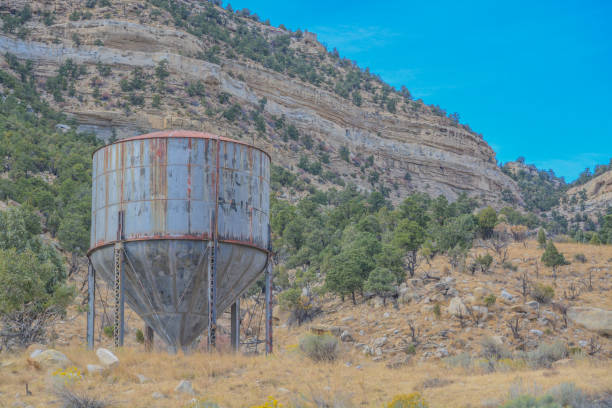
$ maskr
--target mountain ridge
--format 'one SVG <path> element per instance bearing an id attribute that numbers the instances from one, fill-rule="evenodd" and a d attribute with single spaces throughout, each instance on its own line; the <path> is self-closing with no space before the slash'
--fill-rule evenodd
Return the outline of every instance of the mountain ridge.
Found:
<path id="1" fill-rule="evenodd" d="M 395 203 L 409 192 L 420 191 L 453 199 L 465 192 L 497 207 L 502 205 L 499 198 L 503 190 L 510 191 L 520 201 L 516 184 L 496 167 L 495 153 L 482 138 L 448 118 L 434 114 L 430 107 L 401 95 L 366 73 L 350 94 L 354 101 L 341 96 L 342 88 L 358 70 L 327 52 L 312 33 L 295 34 L 242 17 L 206 3 L 202 7 L 228 20 L 221 27 L 232 33 L 258 29 L 261 36 L 269 35 L 271 43 L 283 38 L 287 55 L 301 55 L 296 61 L 315 59 L 310 65 L 316 72 L 318 85 L 263 66 L 247 58 L 229 58 L 224 52 L 234 53 L 233 48 L 217 52 L 216 56 L 210 57 L 215 63 L 199 58 L 219 46 L 215 37 L 204 35 L 200 38 L 179 27 L 167 28 L 149 18 L 153 13 L 165 18 L 166 11 L 144 2 L 130 1 L 126 5 L 125 17 L 112 15 L 108 19 L 109 8 L 93 7 L 90 19 L 70 21 L 77 11 L 66 7 L 55 12 L 57 21 L 48 26 L 38 21 L 27 22 L 29 32 L 24 40 L 7 34 L 0 38 L 0 50 L 34 62 L 34 70 L 41 88 L 48 88 L 47 82 L 68 59 L 88 67 L 88 74 L 75 81 L 76 95 L 57 102 L 46 92 L 46 99 L 76 119 L 82 129 L 93 130 L 107 139 L 113 134 L 123 137 L 147 131 L 178 127 L 210 131 L 249 140 L 273 154 L 281 165 L 324 187 L 334 185 L 329 179 L 357 184 L 364 191 L 382 190 Z M 130 76 L 130 70 L 153 71 L 165 59 L 169 73 L 166 86 L 172 93 L 160 92 L 162 107 L 153 108 L 154 91 L 142 92 L 142 106 L 129 105 L 129 114 L 124 101 L 133 95 L 117 89 L 117 82 Z M 214 100 L 225 92 L 240 109 L 239 119 L 232 122 L 224 118 L 225 105 Z M 274 127 L 275 119 L 282 116 L 301 133 L 297 140 L 284 140 L 283 129 Z M 321 164 L 322 173 L 328 172 L 328 178 L 298 168 L 302 154 Z M 264 119 L 263 132 L 254 131 L 251 117 L 263 98 L 267 101 L 259 113 Z M 203 103 L 187 94 L 187 87 L 201 80 L 204 88 Z M 101 78 L 91 69 L 98 63 L 109 65 L 113 71 L 110 78 Z M 97 88 L 99 94 L 108 95 L 105 102 L 92 96 Z M 350 150 L 348 160 L 339 158 L 342 148 Z M 319 74 L 330 67 L 335 68 L 334 75 Z M 306 150 L 302 138 L 310 143 L 319 146 Z M 98 86 L 88 86 L 96 77 L 103 83 Z M 140 18 L 130 14 L 133 9 L 140 10 Z M 45 12 L 42 7 L 33 13 L 40 16 Z"/>

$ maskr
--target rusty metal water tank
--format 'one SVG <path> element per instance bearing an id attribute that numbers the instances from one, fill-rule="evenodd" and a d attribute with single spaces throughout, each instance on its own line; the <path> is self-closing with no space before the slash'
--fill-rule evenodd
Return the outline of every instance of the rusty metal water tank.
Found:
<path id="1" fill-rule="evenodd" d="M 217 268 L 217 310 L 221 312 L 230 306 L 258 277 L 265 267 L 269 246 L 269 192 L 270 158 L 264 151 L 244 143 L 210 134 L 190 131 L 162 131 L 124 139 L 98 149 L 93 156 L 92 214 L 90 259 L 97 273 L 111 286 L 114 279 L 114 245 L 117 240 L 118 214 L 123 211 L 123 245 L 126 256 L 124 264 L 124 286 L 126 303 L 172 348 L 188 347 L 208 325 L 207 273 L 208 256 L 207 247 L 217 224 L 218 243 Z"/>

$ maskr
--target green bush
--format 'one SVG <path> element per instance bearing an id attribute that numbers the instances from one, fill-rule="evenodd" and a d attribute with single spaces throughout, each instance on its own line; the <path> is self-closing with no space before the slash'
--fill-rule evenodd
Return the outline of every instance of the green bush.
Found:
<path id="1" fill-rule="evenodd" d="M 554 297 L 554 290 L 551 286 L 540 283 L 536 283 L 533 287 L 531 291 L 531 295 L 534 299 L 540 303 L 545 304 L 549 303 Z"/>
<path id="2" fill-rule="evenodd" d="M 591 402 L 583 392 L 572 383 L 563 383 L 551 389 L 544 396 L 537 398 L 530 395 L 522 395 L 513 399 L 502 406 L 502 408 L 590 408 L 601 407 L 605 406 Z"/>
<path id="3" fill-rule="evenodd" d="M 478 256 L 475 261 L 482 273 L 487 273 L 493 261 L 493 257 L 490 254 L 486 253 L 488 254 Z"/>
<path id="4" fill-rule="evenodd" d="M 307 334 L 299 340 L 299 349 L 308 357 L 315 361 L 334 361 L 338 356 L 338 340 L 333 336 L 325 334 L 326 335 Z"/>
<path id="5" fill-rule="evenodd" d="M 473 365 L 473 361 L 469 352 L 463 352 L 456 355 L 447 357 L 444 360 L 445 364 L 451 367 L 460 367 L 464 369 L 470 369 Z"/>
<path id="6" fill-rule="evenodd" d="M 231 122 L 235 121 L 242 112 L 240 105 L 236 104 L 233 104 L 230 108 L 224 111 L 222 116 Z"/>
<path id="7" fill-rule="evenodd" d="M 439 304 L 437 302 L 433 307 L 433 313 L 436 318 L 439 319 L 441 315 L 441 308 Z"/>
<path id="8" fill-rule="evenodd" d="M 487 307 L 489 307 L 493 306 L 496 302 L 496 296 L 493 294 L 489 294 L 483 299 L 484 303 Z"/>
<path id="9" fill-rule="evenodd" d="M 40 218 L 31 210 L 24 206 L 0 211 L 0 286 L 2 290 L 0 294 L 0 343 L 8 347 L 17 346 L 26 346 L 34 342 L 44 341 L 46 328 L 55 318 L 63 316 L 74 295 L 74 289 L 65 285 L 66 274 L 62 259 L 55 248 L 42 242 L 38 236 L 41 232 Z"/>
<path id="10" fill-rule="evenodd" d="M 103 328 L 103 332 L 105 336 L 109 338 L 113 338 L 114 334 L 114 327 L 112 326 L 106 326 Z"/>
<path id="11" fill-rule="evenodd" d="M 495 361 L 506 358 L 511 358 L 512 354 L 504 345 L 499 343 L 491 337 L 486 337 L 481 340 L 481 356 L 486 359 Z"/>
<path id="12" fill-rule="evenodd" d="M 533 368 L 550 368 L 553 362 L 560 360 L 568 356 L 568 350 L 565 344 L 560 341 L 552 343 L 542 343 L 534 350 L 524 353 L 524 357 L 528 365 Z"/>
<path id="13" fill-rule="evenodd" d="M 555 402 L 551 396 L 546 396 L 539 399 L 528 395 L 524 395 L 508 402 L 501 406 L 501 408 L 564 408 Z"/>
<path id="14" fill-rule="evenodd" d="M 143 331 L 141 329 L 137 329 L 135 333 L 135 338 L 137 343 L 141 344 L 145 344 L 144 343 L 145 340 Z"/>
<path id="15" fill-rule="evenodd" d="M 586 395 L 578 388 L 572 383 L 563 383 L 551 389 L 548 393 L 555 401 L 563 407 L 568 407 L 577 408 L 588 407 L 587 402 L 588 403 Z"/>

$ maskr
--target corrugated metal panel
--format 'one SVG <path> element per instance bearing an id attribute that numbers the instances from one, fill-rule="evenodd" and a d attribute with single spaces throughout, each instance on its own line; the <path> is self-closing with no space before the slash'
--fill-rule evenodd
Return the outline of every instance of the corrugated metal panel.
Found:
<path id="1" fill-rule="evenodd" d="M 219 239 L 257 246 L 265 250 L 268 246 L 269 192 L 269 157 L 258 149 L 239 143 L 208 138 L 195 138 L 192 133 L 190 137 L 137 138 L 106 146 L 95 152 L 93 162 L 92 227 L 92 247 L 109 244 L 116 239 L 116 215 L 119 210 L 124 210 L 126 215 L 125 226 L 126 239 L 158 238 L 162 237 L 207 239 L 213 232 L 213 220 L 217 171 L 216 152 L 219 142 L 219 203 L 218 226 Z"/>
<path id="2" fill-rule="evenodd" d="M 189 345 L 207 326 L 208 313 L 206 265 L 208 261 L 207 242 L 215 232 L 216 191 L 218 187 L 217 231 L 220 244 L 217 262 L 217 304 L 219 310 L 224 310 L 255 281 L 265 266 L 269 244 L 269 193 L 270 159 L 265 152 L 243 143 L 196 132 L 175 131 L 146 135 L 124 140 L 98 149 L 93 156 L 91 259 L 95 268 L 106 282 L 113 282 L 113 245 L 108 245 L 116 241 L 119 210 L 125 213 L 126 301 L 161 337 L 174 347 Z"/>

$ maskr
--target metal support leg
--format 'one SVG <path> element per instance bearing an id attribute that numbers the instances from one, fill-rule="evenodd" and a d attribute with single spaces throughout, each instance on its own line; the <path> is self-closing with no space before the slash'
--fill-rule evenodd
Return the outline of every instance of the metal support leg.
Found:
<path id="1" fill-rule="evenodd" d="M 216 240 L 211 240 L 209 243 L 209 251 L 208 249 L 209 259 L 207 272 L 208 288 L 208 343 L 207 341 L 208 351 L 212 351 L 216 344 L 216 271 L 216 267 L 217 245 Z"/>
<path id="2" fill-rule="evenodd" d="M 115 244 L 114 253 L 114 332 L 114 341 L 115 347 L 119 347 L 123 346 L 124 334 L 124 287 L 123 282 L 124 278 L 123 255 L 123 242 L 119 242 Z"/>
<path id="3" fill-rule="evenodd" d="M 266 354 L 272 353 L 273 349 L 272 319 L 272 260 L 270 255 L 267 265 L 265 273 L 265 317 L 266 315 L 265 322 L 266 331 L 265 334 L 266 337 L 265 342 L 265 346 Z"/>
<path id="4" fill-rule="evenodd" d="M 144 340 L 145 351 L 150 353 L 153 349 L 154 339 L 154 332 L 152 328 L 150 326 L 146 325 L 145 327 Z"/>
<path id="5" fill-rule="evenodd" d="M 92 350 L 94 347 L 94 337 L 95 315 L 95 271 L 92 264 L 90 260 L 88 260 L 88 301 L 87 324 L 87 341 L 88 349 Z"/>
<path id="6" fill-rule="evenodd" d="M 240 298 L 236 298 L 235 303 L 231 307 L 231 343 L 233 351 L 238 351 L 240 346 Z"/>

